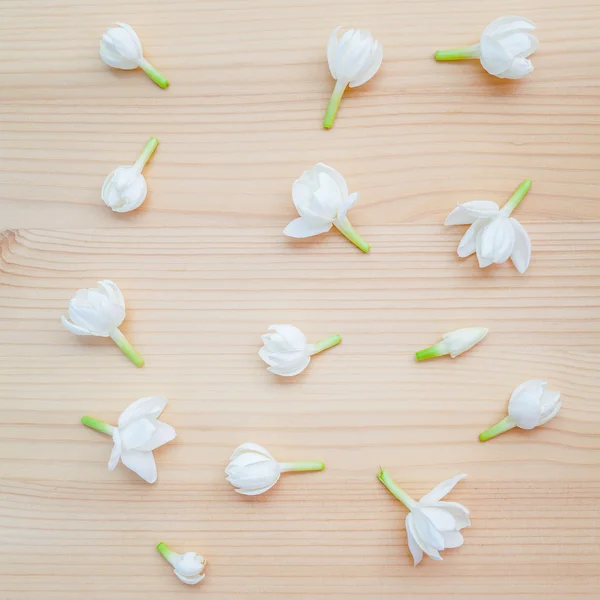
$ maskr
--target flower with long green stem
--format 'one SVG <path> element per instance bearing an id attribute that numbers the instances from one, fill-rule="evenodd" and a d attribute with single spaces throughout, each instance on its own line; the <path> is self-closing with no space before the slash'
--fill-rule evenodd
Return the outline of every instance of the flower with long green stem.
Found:
<path id="1" fill-rule="evenodd" d="M 416 358 L 420 361 L 431 358 L 449 355 L 453 358 L 467 351 L 477 344 L 487 335 L 489 329 L 481 327 L 475 327 L 473 328 L 467 328 L 456 330 L 452 332 L 444 334 L 442 341 L 435 345 L 425 349 L 416 352 Z"/>
<path id="2" fill-rule="evenodd" d="M 534 69 L 532 62 L 527 58 L 535 52 L 538 46 L 538 41 L 530 32 L 535 29 L 535 25 L 530 21 L 524 18 L 516 16 L 507 16 L 497 19 L 487 26 L 481 35 L 480 42 L 470 46 L 435 52 L 435 60 L 440 61 L 451 61 L 471 59 L 480 59 L 483 68 L 489 73 L 499 78 L 518 79 L 530 74 Z"/>
<path id="3" fill-rule="evenodd" d="M 405 523 L 407 533 L 409 549 L 413 557 L 414 565 L 420 564 L 424 553 L 436 560 L 442 560 L 440 552 L 446 549 L 459 547 L 463 544 L 464 539 L 460 531 L 470 525 L 470 514 L 468 509 L 459 503 L 442 500 L 454 487 L 461 480 L 468 475 L 461 474 L 439 484 L 417 502 L 402 489 L 397 484 L 386 470 L 382 468 L 377 477 L 384 485 L 409 511 Z"/>
<path id="4" fill-rule="evenodd" d="M 155 151 L 158 145 L 157 137 L 152 137 L 146 144 L 136 162 L 131 166 L 121 166 L 112 171 L 105 180 L 101 192 L 101 197 L 105 204 L 115 212 L 128 212 L 137 209 L 145 200 L 147 193 L 147 183 L 142 170 Z"/>
<path id="5" fill-rule="evenodd" d="M 327 46 L 327 56 L 330 72 L 336 83 L 327 107 L 323 123 L 324 128 L 328 129 L 332 127 L 346 87 L 355 88 L 369 81 L 379 70 L 383 56 L 383 52 L 381 44 L 373 38 L 370 32 L 361 30 L 348 30 L 338 39 L 338 34 L 341 27 L 336 27 L 331 34 Z"/>
<path id="6" fill-rule="evenodd" d="M 187 552 L 183 554 L 179 554 L 171 550 L 164 542 L 160 542 L 156 547 L 157 550 L 166 561 L 170 563 L 174 570 L 174 574 L 184 583 L 190 585 L 195 585 L 204 579 L 205 575 L 203 571 L 206 565 L 206 560 L 203 556 L 193 552 Z"/>
<path id="7" fill-rule="evenodd" d="M 112 280 L 103 280 L 98 282 L 98 288 L 80 289 L 69 303 L 69 312 L 70 322 L 65 316 L 61 317 L 62 324 L 71 332 L 77 335 L 88 335 L 102 337 L 110 337 L 130 360 L 138 367 L 143 366 L 144 360 L 133 347 L 119 328 L 126 315 L 124 297 L 118 286 Z"/>
<path id="8" fill-rule="evenodd" d="M 111 67 L 124 70 L 132 70 L 140 67 L 153 82 L 163 89 L 168 87 L 169 83 L 167 79 L 150 63 L 144 58 L 142 46 L 140 39 L 132 27 L 124 23 L 117 23 L 118 27 L 110 28 L 103 34 L 100 49 L 100 56 L 104 63 Z"/>
<path id="9" fill-rule="evenodd" d="M 352 226 L 347 216 L 348 211 L 355 205 L 359 197 L 357 192 L 350 194 L 344 177 L 334 169 L 322 163 L 318 163 L 311 169 L 304 172 L 292 185 L 292 199 L 300 217 L 290 222 L 283 231 L 284 235 L 294 238 L 307 238 L 327 232 L 334 226 L 350 241 L 365 253 L 369 252 L 370 247 Z"/>
<path id="10" fill-rule="evenodd" d="M 322 462 L 278 462 L 266 449 L 255 443 L 244 443 L 235 450 L 225 471 L 228 480 L 239 494 L 252 496 L 261 494 L 272 488 L 278 481 L 281 473 L 290 472 L 313 471 L 322 471 L 326 465 Z"/>
<path id="11" fill-rule="evenodd" d="M 531 242 L 528 234 L 519 221 L 511 217 L 513 211 L 527 194 L 532 185 L 532 180 L 524 180 L 501 210 L 495 202 L 484 200 L 471 201 L 459 205 L 450 213 L 445 222 L 446 226 L 470 224 L 459 244 L 457 252 L 459 257 L 467 257 L 476 252 L 480 268 L 485 268 L 492 264 L 501 264 L 510 258 L 519 272 L 524 273 L 529 266 L 531 255 Z"/>
<path id="12" fill-rule="evenodd" d="M 279 376 L 294 376 L 300 373 L 308 366 L 312 355 L 319 353 L 340 343 L 343 339 L 337 334 L 313 344 L 308 343 L 304 334 L 295 326 L 288 324 L 276 324 L 269 327 L 272 332 L 262 335 L 263 346 L 259 351 L 259 355 L 265 363 L 269 365 L 268 371 Z"/>
<path id="13" fill-rule="evenodd" d="M 158 420 L 167 403 L 165 398 L 157 396 L 139 399 L 129 406 L 119 417 L 117 426 L 113 426 L 97 419 L 87 416 L 82 417 L 81 422 L 88 427 L 107 435 L 111 436 L 114 444 L 108 464 L 109 471 L 114 470 L 120 461 L 128 468 L 137 474 L 148 483 L 154 483 L 157 478 L 157 470 L 153 450 L 173 440 L 176 436 L 175 430 L 170 425 Z"/>
<path id="14" fill-rule="evenodd" d="M 512 393 L 508 407 L 508 415 L 495 425 L 479 435 L 479 439 L 484 442 L 516 427 L 527 430 L 546 424 L 557 415 L 562 406 L 561 393 L 547 389 L 547 382 L 543 380 L 530 380 L 518 386 Z"/>

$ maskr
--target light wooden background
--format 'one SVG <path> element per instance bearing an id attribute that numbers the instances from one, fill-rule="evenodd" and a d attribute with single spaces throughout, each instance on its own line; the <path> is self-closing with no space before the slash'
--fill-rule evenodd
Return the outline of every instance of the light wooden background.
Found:
<path id="1" fill-rule="evenodd" d="M 600 6 L 596 0 L 453 0 L 215 0 L 141 1 L 3 0 L 0 4 L 0 361 L 0 599 L 5 600 L 148 600 L 201 596 L 207 600 L 470 599 L 597 599 L 600 594 L 600 374 L 600 79 Z M 525 177 L 535 185 L 515 214 L 531 233 L 534 251 L 530 270 L 521 277 L 510 264 L 480 272 L 474 258 L 461 261 L 454 255 L 463 227 L 443 229 L 443 219 L 457 202 L 484 197 L 502 203 Z M 471 508 L 473 521 L 463 548 L 444 552 L 444 562 L 412 566 L 403 524 L 406 511 L 374 478 L 380 463 L 415 497 L 454 473 L 470 474 L 450 496 Z M 292 180 L 319 160 L 336 167 L 362 196 L 350 218 L 374 249 L 364 256 L 336 232 L 305 242 L 285 240 L 280 231 L 295 216 L 290 193 Z M 155 393 L 170 399 L 164 418 L 178 430 L 178 440 L 156 452 L 160 480 L 151 487 L 123 467 L 107 472 L 111 441 L 77 423 L 84 413 L 112 422 L 131 401 Z M 477 63 L 437 64 L 430 58 L 435 48 L 471 44 L 491 19 L 512 12 L 535 20 L 541 42 L 534 75 L 518 83 L 488 77 Z M 147 360 L 144 369 L 135 369 L 110 341 L 74 337 L 60 327 L 60 319 L 74 290 L 103 278 L 115 279 L 129 302 L 125 332 Z M 320 122 L 333 85 L 324 56 L 328 34 L 338 24 L 371 29 L 384 46 L 384 67 L 370 83 L 346 95 L 333 131 L 322 131 Z M 286 475 L 269 494 L 252 500 L 235 495 L 222 471 L 233 448 L 246 440 L 262 443 L 281 460 L 325 460 L 325 473 Z M 271 322 L 294 322 L 313 339 L 340 332 L 343 344 L 314 359 L 307 371 L 291 383 L 269 375 L 256 354 L 262 333 Z M 564 409 L 549 425 L 531 432 L 513 431 L 484 445 L 476 435 L 503 416 L 513 387 L 538 376 L 563 393 Z M 105 175 L 118 165 L 132 163 L 151 134 L 162 142 L 146 172 L 151 193 L 140 211 L 115 215 L 99 199 Z M 165 92 L 139 72 L 115 72 L 97 57 L 101 32 L 116 19 L 132 24 L 141 36 L 148 58 L 172 80 Z M 435 342 L 444 331 L 471 325 L 490 327 L 490 336 L 466 356 L 417 364 L 411 353 Z M 153 548 L 161 539 L 177 550 L 201 551 L 209 560 L 206 581 L 194 589 L 181 584 Z"/>

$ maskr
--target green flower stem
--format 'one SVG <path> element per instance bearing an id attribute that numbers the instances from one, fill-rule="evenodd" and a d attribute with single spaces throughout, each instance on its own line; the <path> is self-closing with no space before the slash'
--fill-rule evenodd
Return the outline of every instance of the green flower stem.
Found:
<path id="1" fill-rule="evenodd" d="M 327 107 L 323 123 L 324 128 L 328 129 L 332 128 L 334 122 L 340 105 L 341 100 L 348 83 L 346 80 L 341 79 L 337 81 Z"/>
<path id="2" fill-rule="evenodd" d="M 149 141 L 146 144 L 142 152 L 133 167 L 135 169 L 140 173 L 157 148 L 159 142 L 156 137 L 151 137 Z"/>
<path id="3" fill-rule="evenodd" d="M 474 45 L 462 48 L 457 48 L 439 51 L 436 51 L 435 56 L 435 61 L 452 61 L 479 58 L 479 44 L 474 44 Z"/>
<path id="4" fill-rule="evenodd" d="M 138 367 L 143 366 L 144 360 L 137 352 L 118 328 L 115 328 L 110 334 L 110 336 L 116 344 L 133 363 Z"/>
<path id="5" fill-rule="evenodd" d="M 160 542 L 156 547 L 157 551 L 173 566 L 175 566 L 175 563 L 179 556 L 179 554 L 171 550 L 164 542 Z"/>
<path id="6" fill-rule="evenodd" d="M 427 359 L 442 356 L 449 354 L 449 350 L 446 348 L 446 344 L 442 340 L 442 342 L 428 348 L 418 351 L 415 353 L 417 360 L 421 361 Z"/>
<path id="7" fill-rule="evenodd" d="M 480 434 L 479 437 L 480 441 L 484 442 L 497 436 L 507 431 L 516 427 L 516 423 L 512 420 L 510 416 L 507 416 L 497 424 Z"/>
<path id="8" fill-rule="evenodd" d="M 324 470 L 325 466 L 324 462 L 291 462 L 289 463 L 279 463 L 280 469 L 281 472 L 302 471 L 319 471 Z"/>
<path id="9" fill-rule="evenodd" d="M 509 216 L 513 211 L 525 197 L 529 191 L 532 185 L 532 180 L 527 179 L 521 183 L 513 195 L 507 202 L 502 209 L 502 212 Z"/>
<path id="10" fill-rule="evenodd" d="M 106 423 L 88 416 L 81 417 L 81 423 L 90 428 L 96 430 L 100 432 L 109 435 L 113 435 L 114 427 Z"/>
<path id="11" fill-rule="evenodd" d="M 335 346 L 341 343 L 342 339 L 340 335 L 337 334 L 311 345 L 310 351 L 310 355 L 313 355 Z"/>
<path id="12" fill-rule="evenodd" d="M 347 216 L 342 223 L 336 222 L 334 224 L 339 231 L 350 241 L 354 244 L 361 250 L 365 253 L 368 253 L 370 249 L 370 245 L 367 243 L 365 241 L 353 227 L 349 221 Z"/>
<path id="13" fill-rule="evenodd" d="M 382 468 L 378 474 L 378 478 L 392 494 L 406 506 L 410 511 L 418 503 L 401 489 L 385 469 Z"/>
<path id="14" fill-rule="evenodd" d="M 167 79 L 150 63 L 146 60 L 142 58 L 139 65 L 153 82 L 154 82 L 160 87 L 164 89 L 168 87 L 169 83 Z"/>

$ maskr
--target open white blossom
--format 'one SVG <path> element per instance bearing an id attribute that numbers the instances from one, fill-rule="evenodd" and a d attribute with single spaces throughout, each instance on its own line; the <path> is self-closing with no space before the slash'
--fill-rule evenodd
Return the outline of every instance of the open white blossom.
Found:
<path id="1" fill-rule="evenodd" d="M 274 374 L 282 376 L 294 376 L 300 373 L 308 366 L 311 356 L 341 343 L 341 337 L 337 334 L 314 344 L 308 344 L 305 336 L 297 327 L 288 324 L 270 325 L 269 330 L 274 332 L 262 335 L 263 346 L 259 351 L 259 355 L 265 363 L 269 365 L 268 371 Z"/>
<path id="2" fill-rule="evenodd" d="M 529 266 L 531 255 L 531 244 L 529 236 L 521 224 L 515 219 L 510 217 L 512 212 L 526 195 L 532 184 L 531 180 L 525 180 L 501 210 L 495 202 L 483 200 L 472 201 L 460 204 L 450 213 L 445 222 L 445 226 L 469 224 L 470 226 L 459 243 L 457 252 L 460 257 L 467 257 L 476 253 L 480 268 L 484 268 L 492 264 L 501 264 L 510 258 L 519 272 L 524 273 Z"/>
<path id="3" fill-rule="evenodd" d="M 443 335 L 443 340 L 439 343 L 431 347 L 416 352 L 416 356 L 417 360 L 424 360 L 430 358 L 449 355 L 453 358 L 465 352 L 481 341 L 488 334 L 488 329 L 481 327 L 475 327 L 473 328 L 466 328 L 457 330 Z"/>
<path id="4" fill-rule="evenodd" d="M 141 154 L 133 166 L 121 166 L 111 172 L 105 180 L 101 192 L 102 201 L 115 212 L 128 212 L 137 209 L 145 200 L 147 193 L 147 183 L 142 170 L 158 146 L 158 139 L 152 136 L 145 146 Z"/>
<path id="5" fill-rule="evenodd" d="M 152 80 L 163 89 L 169 86 L 169 81 L 152 65 L 144 58 L 141 41 L 132 27 L 124 23 L 116 23 L 117 27 L 108 29 L 103 35 L 100 50 L 100 56 L 104 63 L 111 67 L 124 70 L 132 70 L 140 67 Z"/>
<path id="6" fill-rule="evenodd" d="M 237 492 L 243 495 L 258 495 L 267 491 L 277 483 L 281 473 L 295 471 L 322 471 L 325 467 L 324 462 L 297 462 L 279 463 L 265 448 L 253 443 L 244 443 L 235 450 L 225 471 L 228 481 L 235 487 Z"/>
<path id="7" fill-rule="evenodd" d="M 205 575 L 203 571 L 206 565 L 206 559 L 202 556 L 194 552 L 187 552 L 183 554 L 179 554 L 173 551 L 162 541 L 156 547 L 158 551 L 173 567 L 175 575 L 184 583 L 191 585 L 195 585 L 204 579 Z"/>
<path id="8" fill-rule="evenodd" d="M 359 197 L 357 192 L 349 194 L 348 187 L 344 177 L 334 169 L 322 163 L 318 163 L 310 170 L 303 172 L 300 178 L 293 183 L 292 190 L 292 199 L 300 217 L 290 222 L 284 230 L 283 234 L 293 238 L 307 238 L 327 232 L 334 226 L 350 241 L 364 252 L 368 252 L 370 247 L 352 226 L 347 216 L 348 211 L 355 205 Z"/>
<path id="9" fill-rule="evenodd" d="M 157 478 L 157 470 L 153 454 L 153 450 L 173 440 L 176 436 L 176 432 L 170 425 L 158 420 L 167 403 L 166 399 L 159 396 L 140 398 L 129 406 L 120 416 L 116 427 L 87 416 L 82 417 L 81 422 L 85 425 L 102 433 L 112 436 L 114 445 L 108 465 L 109 472 L 114 470 L 120 461 L 127 467 L 149 483 L 154 483 Z"/>
<path id="10" fill-rule="evenodd" d="M 531 73 L 534 69 L 532 62 L 527 58 L 534 53 L 539 45 L 538 41 L 530 32 L 535 29 L 535 25 L 530 21 L 524 18 L 516 16 L 506 16 L 497 19 L 487 26 L 481 35 L 480 42 L 471 46 L 436 52 L 435 57 L 437 61 L 448 61 L 479 58 L 484 69 L 489 73 L 500 78 L 519 79 Z"/>
<path id="11" fill-rule="evenodd" d="M 486 441 L 515 427 L 528 430 L 547 423 L 556 416 L 562 406 L 561 393 L 546 389 L 547 382 L 543 380 L 530 380 L 518 386 L 513 392 L 510 399 L 508 409 L 508 416 L 492 427 L 479 435 L 480 441 Z"/>
<path id="12" fill-rule="evenodd" d="M 442 500 L 466 474 L 458 475 L 439 484 L 417 502 L 398 486 L 385 469 L 381 469 L 378 475 L 379 479 L 397 499 L 401 501 L 406 507 L 410 511 L 406 518 L 406 527 L 409 549 L 413 557 L 415 566 L 420 563 L 424 553 L 436 560 L 442 560 L 440 552 L 446 549 L 455 548 L 462 546 L 464 539 L 460 531 L 470 525 L 470 514 L 468 509 L 459 503 Z"/>
<path id="13" fill-rule="evenodd" d="M 338 38 L 340 27 L 336 27 L 331 34 L 327 46 L 327 56 L 330 72 L 336 83 L 334 90 L 328 105 L 323 124 L 328 129 L 332 127 L 344 92 L 347 86 L 352 88 L 360 86 L 370 80 L 379 70 L 383 56 L 382 45 L 372 37 L 371 33 L 367 31 L 350 29 Z"/>
<path id="14" fill-rule="evenodd" d="M 103 337 L 111 337 L 117 345 L 136 366 L 140 367 L 144 364 L 144 360 L 137 352 L 118 328 L 125 318 L 125 301 L 122 293 L 117 285 L 112 280 L 103 280 L 98 282 L 99 288 L 85 289 L 79 290 L 69 303 L 69 315 L 71 322 L 62 315 L 61 322 L 68 330 L 77 335 L 89 335 Z"/>

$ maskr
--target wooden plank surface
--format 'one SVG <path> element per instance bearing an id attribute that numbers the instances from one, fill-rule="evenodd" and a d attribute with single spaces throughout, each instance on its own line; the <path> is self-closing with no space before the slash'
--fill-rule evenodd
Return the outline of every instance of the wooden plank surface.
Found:
<path id="1" fill-rule="evenodd" d="M 287 600 L 514 598 L 518 600 L 597 599 L 600 594 L 600 419 L 598 359 L 600 348 L 600 107 L 597 63 L 600 4 L 589 0 L 565 2 L 351 0 L 119 2 L 3 1 L 0 5 L 0 359 L 0 592 L 1 600 L 155 600 L 198 593 L 208 600 L 283 598 Z M 483 197 L 502 203 L 526 176 L 535 184 L 516 215 L 530 232 L 534 249 L 530 269 L 521 277 L 510 264 L 483 271 L 454 255 L 462 228 L 443 228 L 443 219 L 456 202 Z M 374 478 L 381 463 L 416 497 L 456 472 L 468 472 L 451 497 L 472 509 L 473 522 L 462 548 L 444 552 L 444 562 L 412 566 L 403 525 L 405 510 Z M 364 256 L 335 232 L 303 243 L 286 240 L 280 231 L 294 216 L 290 182 L 319 160 L 338 168 L 361 198 L 350 216 L 374 250 Z M 83 413 L 114 421 L 128 403 L 150 393 L 170 399 L 164 418 L 178 430 L 178 440 L 156 452 L 160 480 L 151 487 L 123 468 L 106 471 L 111 442 L 77 423 Z M 436 64 L 430 58 L 436 48 L 472 43 L 492 18 L 513 12 L 535 20 L 541 43 L 533 76 L 517 83 L 492 80 L 476 63 Z M 323 50 L 329 31 L 338 24 L 370 28 L 385 47 L 383 69 L 369 84 L 347 95 L 332 132 L 319 126 L 332 87 Z M 125 332 L 147 360 L 144 369 L 134 369 L 111 342 L 72 336 L 59 325 L 73 291 L 110 277 L 120 285 L 129 304 Z M 225 481 L 222 471 L 234 446 L 251 439 L 268 447 L 281 460 L 324 459 L 326 472 L 285 476 L 269 494 L 252 500 L 237 496 Z M 262 333 L 273 322 L 295 322 L 312 339 L 340 332 L 344 343 L 314 359 L 306 372 L 291 382 L 271 377 L 256 354 Z M 564 409 L 549 425 L 531 432 L 514 431 L 483 445 L 476 434 L 503 416 L 512 388 L 533 376 L 544 378 L 563 393 Z M 140 211 L 117 216 L 103 206 L 98 193 L 105 176 L 117 165 L 131 163 L 150 134 L 162 142 L 146 172 L 150 194 Z M 154 86 L 141 72 L 117 73 L 98 59 L 98 40 L 104 28 L 117 19 L 131 23 L 141 36 L 147 55 L 172 81 L 166 92 Z M 466 356 L 417 364 L 411 353 L 436 341 L 442 332 L 469 325 L 489 326 L 490 336 Z M 208 557 L 207 578 L 198 588 L 183 587 L 153 548 L 161 539 L 180 550 L 197 550 Z"/>

